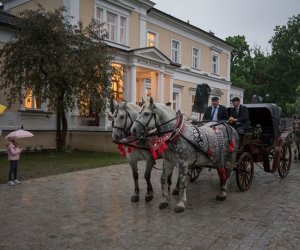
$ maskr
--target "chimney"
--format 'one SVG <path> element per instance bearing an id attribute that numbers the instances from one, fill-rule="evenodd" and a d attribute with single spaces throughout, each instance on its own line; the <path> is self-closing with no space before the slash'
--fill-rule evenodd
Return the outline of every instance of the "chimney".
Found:
<path id="1" fill-rule="evenodd" d="M 216 34 L 211 30 L 209 30 L 209 33 L 214 36 Z"/>

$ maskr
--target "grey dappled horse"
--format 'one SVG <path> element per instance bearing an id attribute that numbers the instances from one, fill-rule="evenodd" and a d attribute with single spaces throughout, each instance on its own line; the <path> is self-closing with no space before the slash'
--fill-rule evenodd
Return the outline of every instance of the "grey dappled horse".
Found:
<path id="1" fill-rule="evenodd" d="M 294 161 L 296 161 L 300 159 L 300 121 L 299 117 L 298 119 L 295 118 L 293 122 L 293 127 L 292 140 L 294 151 Z"/>
<path id="2" fill-rule="evenodd" d="M 137 146 L 141 148 L 137 148 L 120 144 L 118 146 L 126 157 L 131 167 L 134 181 L 134 192 L 131 198 L 132 202 L 139 202 L 139 187 L 138 178 L 139 176 L 137 162 L 145 160 L 146 162 L 146 167 L 144 177 L 147 183 L 147 192 L 144 199 L 148 202 L 153 199 L 153 190 L 152 185 L 150 180 L 151 176 L 151 172 L 155 161 L 149 151 L 145 142 L 140 142 Z M 114 114 L 107 112 L 109 119 L 113 121 L 113 126 L 112 137 L 114 142 L 118 143 L 124 138 L 130 135 L 130 130 L 132 125 L 134 121 L 137 117 L 141 109 L 137 104 L 129 103 L 125 102 L 117 103 L 114 104 Z M 168 180 L 169 188 L 171 185 L 171 179 Z"/>
<path id="3" fill-rule="evenodd" d="M 178 116 L 163 104 L 158 103 L 154 103 L 151 97 L 150 101 L 143 104 L 143 109 L 135 121 L 131 129 L 132 134 L 138 137 L 143 136 L 149 131 L 157 130 L 160 136 L 173 130 L 170 141 L 166 141 L 167 147 L 163 154 L 164 162 L 166 162 L 161 178 L 162 192 L 162 198 L 160 204 L 161 209 L 167 207 L 169 202 L 169 195 L 165 187 L 167 178 L 172 172 L 174 166 L 178 167 L 180 178 L 180 184 L 179 201 L 175 208 L 175 212 L 180 212 L 184 211 L 186 203 L 186 193 L 187 175 L 189 167 L 193 165 L 208 167 L 217 169 L 220 180 L 220 193 L 215 197 L 219 200 L 225 200 L 227 195 L 226 191 L 228 179 L 234 166 L 239 140 L 238 133 L 233 128 L 226 124 L 207 123 L 207 124 L 201 127 L 197 127 L 187 123 L 181 124 L 182 115 Z M 210 126 L 216 124 L 215 128 Z"/>

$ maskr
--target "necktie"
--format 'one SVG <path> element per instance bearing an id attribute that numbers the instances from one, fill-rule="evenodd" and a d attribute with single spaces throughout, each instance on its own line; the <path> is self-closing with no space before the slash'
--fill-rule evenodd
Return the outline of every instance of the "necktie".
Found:
<path id="1" fill-rule="evenodd" d="M 211 116 L 211 120 L 213 120 L 215 112 L 216 112 L 216 107 L 213 107 L 212 115 Z"/>
<path id="2" fill-rule="evenodd" d="M 239 114 L 239 109 L 237 107 L 236 112 L 237 117 Z"/>

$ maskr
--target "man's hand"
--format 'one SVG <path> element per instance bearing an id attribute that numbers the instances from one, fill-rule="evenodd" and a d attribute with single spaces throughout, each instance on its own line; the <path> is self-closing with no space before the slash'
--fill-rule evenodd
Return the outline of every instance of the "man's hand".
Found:
<path id="1" fill-rule="evenodd" d="M 233 123 L 232 124 L 237 122 L 237 119 L 233 117 L 230 117 L 229 119 L 229 123 Z"/>

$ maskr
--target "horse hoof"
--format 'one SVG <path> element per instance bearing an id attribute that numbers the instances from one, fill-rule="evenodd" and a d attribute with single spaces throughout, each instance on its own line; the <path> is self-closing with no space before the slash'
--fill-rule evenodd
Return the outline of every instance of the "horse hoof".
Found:
<path id="1" fill-rule="evenodd" d="M 180 212 L 184 212 L 185 208 L 184 210 L 184 207 L 182 207 L 176 206 L 174 210 L 174 212 L 179 213 Z"/>
<path id="2" fill-rule="evenodd" d="M 146 195 L 145 197 L 145 201 L 148 202 L 149 202 L 153 199 L 153 195 Z"/>
<path id="3" fill-rule="evenodd" d="M 225 196 L 216 195 L 216 200 L 222 201 L 226 200 L 227 197 Z"/>
<path id="4" fill-rule="evenodd" d="M 159 209 L 163 209 L 167 207 L 168 207 L 168 203 L 160 203 L 159 208 Z"/>
<path id="5" fill-rule="evenodd" d="M 179 195 L 179 190 L 178 189 L 174 189 L 172 193 L 172 195 Z"/>
<path id="6" fill-rule="evenodd" d="M 139 202 L 139 196 L 132 196 L 131 198 L 131 202 Z"/>

